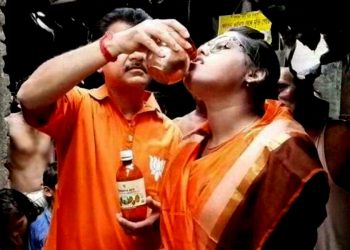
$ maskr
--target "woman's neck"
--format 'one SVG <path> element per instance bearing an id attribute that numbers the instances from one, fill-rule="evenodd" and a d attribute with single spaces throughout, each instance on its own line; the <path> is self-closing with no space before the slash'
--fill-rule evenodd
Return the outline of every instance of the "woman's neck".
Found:
<path id="1" fill-rule="evenodd" d="M 207 146 L 210 147 L 214 147 L 219 145 L 225 142 L 230 139 L 234 136 L 250 128 L 260 117 L 255 111 L 254 113 L 254 106 L 244 104 L 242 105 L 229 106 L 224 108 L 213 110 L 208 109 L 208 119 L 212 134 L 212 136 L 209 140 Z"/>

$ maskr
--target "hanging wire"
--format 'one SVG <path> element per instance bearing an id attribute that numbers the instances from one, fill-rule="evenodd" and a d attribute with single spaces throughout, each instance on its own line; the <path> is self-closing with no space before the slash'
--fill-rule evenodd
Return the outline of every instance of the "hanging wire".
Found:
<path id="1" fill-rule="evenodd" d="M 164 2 L 166 0 L 156 0 L 155 3 L 160 4 Z M 148 1 L 152 6 L 154 3 L 154 1 L 152 0 L 148 0 Z"/>
<path id="2" fill-rule="evenodd" d="M 187 24 L 189 28 L 190 23 L 190 19 L 191 15 L 190 16 L 191 12 L 191 0 L 188 0 L 187 7 Z"/>
<path id="3" fill-rule="evenodd" d="M 237 5 L 235 9 L 232 14 L 232 15 L 236 14 L 236 13 L 238 9 L 242 4 L 242 2 L 245 0 L 240 0 Z"/>

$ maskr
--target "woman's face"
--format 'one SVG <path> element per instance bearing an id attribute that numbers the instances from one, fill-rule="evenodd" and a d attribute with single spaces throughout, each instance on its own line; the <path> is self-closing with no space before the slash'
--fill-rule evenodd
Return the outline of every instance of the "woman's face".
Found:
<path id="1" fill-rule="evenodd" d="M 250 61 L 248 56 L 245 52 L 245 49 L 240 41 L 243 37 L 238 32 L 230 31 L 209 41 L 198 48 L 196 59 L 191 62 L 190 71 L 183 81 L 191 93 L 201 99 L 205 100 L 206 97 L 213 95 L 214 91 L 220 91 L 224 93 L 227 93 L 232 90 L 234 91 L 241 87 L 245 77 L 250 67 Z"/>
<path id="2" fill-rule="evenodd" d="M 282 67 L 280 77 L 278 81 L 278 98 L 284 105 L 288 107 L 293 111 L 294 111 L 295 107 L 295 95 L 296 87 L 294 83 L 294 78 L 288 68 Z"/>
<path id="3" fill-rule="evenodd" d="M 10 219 L 10 221 L 8 227 L 9 238 L 10 238 L 14 245 L 19 246 L 24 246 L 27 240 L 27 230 L 29 225 L 28 224 L 28 220 L 26 216 L 24 215 L 13 214 Z"/>

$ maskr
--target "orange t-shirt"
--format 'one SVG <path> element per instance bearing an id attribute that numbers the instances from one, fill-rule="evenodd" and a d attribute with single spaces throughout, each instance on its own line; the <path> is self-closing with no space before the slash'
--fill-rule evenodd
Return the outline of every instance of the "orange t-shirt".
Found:
<path id="1" fill-rule="evenodd" d="M 126 120 L 120 112 L 112 107 L 105 85 L 97 89 L 89 90 L 76 87 L 59 100 L 54 111 L 46 125 L 38 129 L 47 133 L 55 140 L 58 160 L 58 188 L 51 226 L 47 242 L 46 249 L 61 249 L 65 250 L 74 249 L 94 250 L 101 249 L 158 249 L 160 245 L 159 231 L 150 229 L 138 237 L 127 235 L 116 220 L 116 213 L 120 211 L 116 188 L 116 172 L 121 163 L 119 154 L 122 149 L 131 148 L 134 154 L 134 162 L 142 171 L 145 179 L 146 193 L 158 200 L 158 191 L 163 171 L 171 153 L 177 146 L 180 136 L 180 131 L 166 116 L 161 113 L 153 96 L 146 96 L 143 109 L 130 121 Z"/>

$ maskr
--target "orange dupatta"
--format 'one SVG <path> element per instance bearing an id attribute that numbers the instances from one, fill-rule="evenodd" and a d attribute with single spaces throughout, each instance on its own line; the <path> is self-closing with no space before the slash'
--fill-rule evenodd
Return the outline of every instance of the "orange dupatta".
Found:
<path id="1" fill-rule="evenodd" d="M 224 144 L 216 151 L 199 159 L 196 159 L 200 149 L 200 144 L 204 139 L 204 135 L 194 134 L 188 138 L 183 148 L 173 162 L 165 178 L 167 182 L 162 193 L 162 211 L 161 226 L 163 243 L 166 249 L 215 249 L 224 230 L 237 209 L 245 198 L 247 192 L 254 182 L 264 169 L 269 158 L 270 153 L 291 137 L 294 132 L 305 133 L 300 125 L 291 120 L 289 113 L 279 107 L 277 103 L 271 101 L 268 105 L 265 116 L 249 131 L 239 134 Z M 256 245 L 262 245 L 267 236 L 264 231 L 259 236 Z"/>

